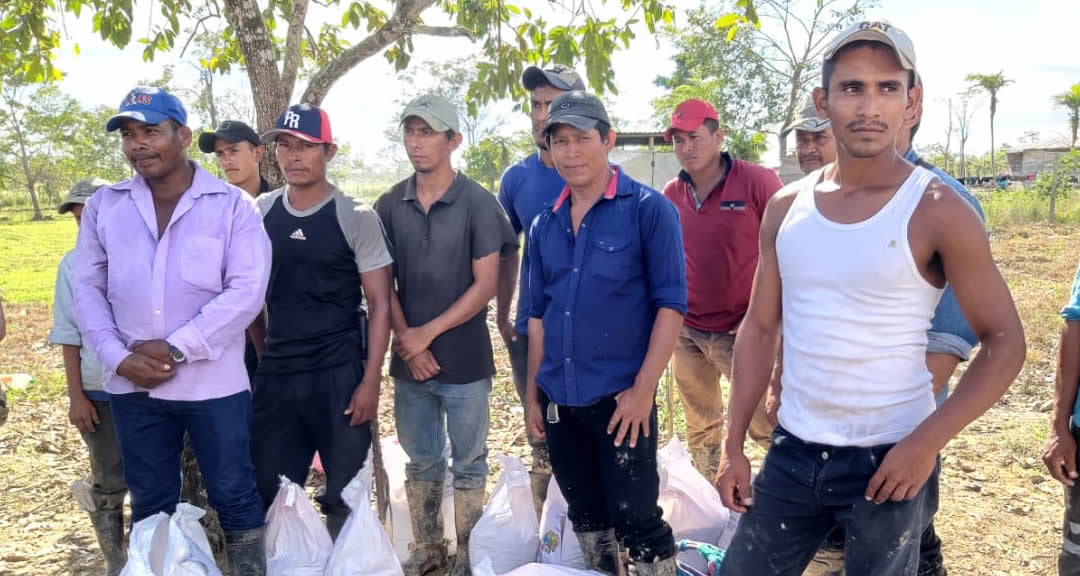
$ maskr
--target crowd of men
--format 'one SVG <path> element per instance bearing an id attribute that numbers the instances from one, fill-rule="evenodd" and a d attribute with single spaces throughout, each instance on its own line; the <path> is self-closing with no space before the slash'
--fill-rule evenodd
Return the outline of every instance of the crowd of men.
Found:
<path id="1" fill-rule="evenodd" d="M 104 128 L 117 133 L 137 176 L 121 183 L 82 180 L 59 209 L 79 222 L 78 246 L 63 258 L 57 276 L 52 342 L 63 346 L 72 420 L 90 452 L 92 486 L 78 497 L 96 531 L 111 576 L 125 563 L 123 501 L 130 491 L 132 523 L 177 506 L 185 433 L 199 462 L 211 506 L 217 511 L 234 575 L 265 574 L 265 515 L 282 475 L 303 485 L 317 451 L 327 477 L 318 500 L 333 538 L 349 514 L 340 492 L 367 459 L 388 350 L 397 434 L 407 455 L 406 490 L 414 536 L 404 573 L 469 575 L 468 540 L 485 502 L 489 397 L 496 366 L 485 314 L 492 298 L 524 411 L 535 503 L 539 508 L 555 475 L 588 568 L 618 576 L 625 551 L 633 575 L 675 576 L 675 541 L 658 505 L 656 384 L 672 359 L 695 466 L 715 484 L 725 505 L 743 514 L 721 575 L 945 575 L 933 518 L 938 506 L 939 453 L 949 440 L 997 401 L 1020 370 L 1026 350 L 1013 300 L 992 258 L 978 202 L 961 184 L 919 157 L 911 146 L 922 116 L 923 88 L 910 38 L 889 23 L 863 22 L 839 34 L 825 51 L 821 82 L 793 127 L 803 179 L 784 188 L 774 172 L 722 152 L 724 134 L 715 108 L 699 99 L 679 104 L 665 133 L 683 170 L 659 193 L 636 181 L 608 159 L 617 138 L 603 104 L 570 68 L 529 68 L 523 76 L 537 152 L 505 171 L 497 197 L 452 167 L 451 156 L 462 142 L 457 111 L 438 95 L 417 97 L 399 115 L 404 145 L 415 172 L 367 207 L 326 179 L 337 149 L 326 112 L 307 103 L 290 106 L 265 135 L 232 120 L 199 138 L 199 149 L 215 155 L 228 184 L 186 158 L 192 135 L 181 101 L 161 89 L 134 88 Z M 1069 495 L 1060 574 L 1080 574 L 1080 496 L 1075 494 L 1080 349 L 1080 273 L 1063 331 L 1054 425 L 1045 461 Z M 453 481 L 457 554 L 449 558 L 441 514 L 448 458 Z M 272 191 L 258 171 L 268 143 L 287 185 Z M 769 451 L 754 481 L 743 446 L 747 435 Z M 950 395 L 948 381 L 978 343 L 980 348 Z M 731 384 L 726 415 L 720 376 Z"/>

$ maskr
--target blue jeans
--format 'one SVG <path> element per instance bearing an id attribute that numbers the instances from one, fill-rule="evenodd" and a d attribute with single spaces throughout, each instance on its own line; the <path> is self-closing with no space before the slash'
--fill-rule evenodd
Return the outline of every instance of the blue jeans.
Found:
<path id="1" fill-rule="evenodd" d="M 801 574 L 828 535 L 839 525 L 845 529 L 845 576 L 915 576 L 919 565 L 920 536 L 937 510 L 937 467 L 913 500 L 876 504 L 865 499 L 866 486 L 893 445 L 884 445 L 867 448 L 830 446 L 803 442 L 778 426 L 762 468 L 753 485 L 753 506 L 742 516 L 721 571 L 721 576 L 757 575 L 796 576 Z"/>
<path id="2" fill-rule="evenodd" d="M 410 460 L 406 467 L 406 478 L 411 481 L 442 483 L 445 477 L 447 464 L 445 450 L 448 433 L 451 447 L 453 486 L 459 490 L 484 489 L 488 472 L 487 457 L 487 440 L 489 424 L 489 396 L 492 385 L 491 380 L 487 378 L 464 384 L 448 384 L 434 380 L 419 382 L 395 377 L 394 410 L 399 442 Z"/>
<path id="3" fill-rule="evenodd" d="M 124 476 L 131 493 L 132 524 L 160 512 L 173 513 L 181 493 L 181 460 L 184 432 L 188 433 L 205 482 L 210 505 L 217 511 L 222 529 L 227 532 L 248 530 L 264 526 L 265 509 L 256 489 L 254 468 L 251 457 L 251 394 L 245 391 L 227 397 L 198 401 L 173 401 L 150 398 L 147 392 L 111 395 L 115 426 L 123 458 Z"/>

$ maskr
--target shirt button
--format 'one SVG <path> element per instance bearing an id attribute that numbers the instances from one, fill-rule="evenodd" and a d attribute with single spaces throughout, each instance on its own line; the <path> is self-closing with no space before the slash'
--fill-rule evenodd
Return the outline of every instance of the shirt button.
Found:
<path id="1" fill-rule="evenodd" d="M 566 357 L 565 359 L 565 363 L 569 364 L 571 362 L 571 358 L 570 357 Z"/>
<path id="2" fill-rule="evenodd" d="M 565 316 L 569 317 L 571 314 L 571 312 L 567 310 L 566 312 L 565 310 Z"/>
<path id="3" fill-rule="evenodd" d="M 822 454 L 822 458 L 823 460 L 827 460 L 829 459 L 829 455 L 827 451 L 823 451 Z"/>
<path id="4" fill-rule="evenodd" d="M 572 270 L 575 274 L 579 272 L 579 268 L 575 267 Z"/>
<path id="5" fill-rule="evenodd" d="M 160 315 L 160 311 L 161 310 L 157 309 L 153 311 L 155 315 Z"/>
<path id="6" fill-rule="evenodd" d="M 580 228 L 586 228 L 587 226 L 588 225 L 584 222 L 582 222 L 580 226 Z"/>

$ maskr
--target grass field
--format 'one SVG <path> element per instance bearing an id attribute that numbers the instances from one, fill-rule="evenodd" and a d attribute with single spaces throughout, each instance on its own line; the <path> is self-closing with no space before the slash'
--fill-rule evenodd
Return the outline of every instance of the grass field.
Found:
<path id="1" fill-rule="evenodd" d="M 72 216 L 50 218 L 40 222 L 30 222 L 32 213 L 28 211 L 0 213 L 0 287 L 5 301 L 15 302 L 51 304 L 57 266 L 64 253 L 74 247 L 78 229 Z"/>

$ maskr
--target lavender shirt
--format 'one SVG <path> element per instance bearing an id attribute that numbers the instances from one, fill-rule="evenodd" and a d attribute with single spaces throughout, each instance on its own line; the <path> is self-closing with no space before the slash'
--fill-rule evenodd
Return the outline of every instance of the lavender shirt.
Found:
<path id="1" fill-rule="evenodd" d="M 85 206 L 76 249 L 75 290 L 76 315 L 86 340 L 96 352 L 106 373 L 105 391 L 116 394 L 146 391 L 114 373 L 136 342 L 163 338 L 186 354 L 186 362 L 177 366 L 175 377 L 149 392 L 151 397 L 169 400 L 200 400 L 224 397 L 249 389 L 244 362 L 245 330 L 263 308 L 271 261 L 271 246 L 255 203 L 245 192 L 218 179 L 193 163 L 195 170 L 193 184 L 181 197 L 161 238 L 157 239 L 157 219 L 150 188 L 141 176 L 99 189 Z"/>

